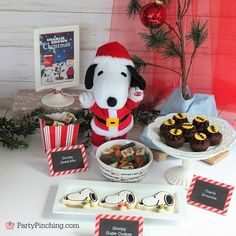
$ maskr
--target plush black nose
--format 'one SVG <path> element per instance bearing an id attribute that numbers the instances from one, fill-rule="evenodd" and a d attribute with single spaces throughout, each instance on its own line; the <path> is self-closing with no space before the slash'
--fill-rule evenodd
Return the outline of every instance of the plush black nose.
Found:
<path id="1" fill-rule="evenodd" d="M 117 102 L 117 99 L 113 97 L 109 97 L 107 100 L 107 103 L 109 107 L 112 107 L 116 106 Z"/>

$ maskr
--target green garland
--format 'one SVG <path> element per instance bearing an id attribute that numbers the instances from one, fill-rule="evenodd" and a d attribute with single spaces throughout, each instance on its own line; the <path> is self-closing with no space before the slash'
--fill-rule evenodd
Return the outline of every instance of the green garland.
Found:
<path id="1" fill-rule="evenodd" d="M 9 119 L 6 117 L 0 117 L 0 143 L 5 147 L 12 149 L 23 149 L 28 148 L 27 137 L 35 133 L 39 126 L 39 117 L 42 117 L 46 115 L 44 108 L 37 108 L 29 113 L 25 115 L 19 120 Z M 84 138 L 83 143 L 87 147 L 91 142 L 91 128 L 90 123 L 94 115 L 86 109 L 81 109 L 74 115 L 80 123 L 80 133 L 82 133 Z M 133 111 L 134 120 L 135 126 L 145 126 L 152 122 L 157 116 L 159 112 L 152 110 L 148 108 L 143 104 L 142 104 Z"/>
<path id="2" fill-rule="evenodd" d="M 12 149 L 23 149 L 28 147 L 28 144 L 26 140 L 27 136 L 34 134 L 39 125 L 38 117 L 44 112 L 44 108 L 37 108 L 28 114 L 23 116 L 21 120 L 18 120 L 8 119 L 5 117 L 0 117 L 0 141 L 3 145 L 5 147 Z"/>

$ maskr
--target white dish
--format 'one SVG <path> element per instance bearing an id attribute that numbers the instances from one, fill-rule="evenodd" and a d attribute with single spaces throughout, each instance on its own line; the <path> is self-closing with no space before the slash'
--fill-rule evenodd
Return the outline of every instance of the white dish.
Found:
<path id="1" fill-rule="evenodd" d="M 148 126 L 148 131 L 147 136 L 152 140 L 153 144 L 157 146 L 160 149 L 170 155 L 178 158 L 185 159 L 191 158 L 197 160 L 205 159 L 213 156 L 219 153 L 229 150 L 235 140 L 235 132 L 233 128 L 227 121 L 217 118 L 208 118 L 209 121 L 211 125 L 216 125 L 219 127 L 220 131 L 222 134 L 222 140 L 220 144 L 216 146 L 212 146 L 207 149 L 206 151 L 202 152 L 193 152 L 190 148 L 189 144 L 184 144 L 181 148 L 177 149 L 171 147 L 165 144 L 159 134 L 159 129 L 161 125 L 164 121 L 166 119 L 172 118 L 174 114 L 170 114 L 162 117 L 158 117 L 155 121 Z M 197 115 L 193 115 L 187 114 L 187 118 L 191 123 L 195 116 Z"/>
<path id="2" fill-rule="evenodd" d="M 174 220 L 178 220 L 182 219 L 185 215 L 186 209 L 186 193 L 183 187 L 179 186 L 169 185 L 141 184 L 137 183 L 120 183 L 97 181 L 70 180 L 62 181 L 58 188 L 53 207 L 53 213 L 58 214 L 85 215 L 108 214 L 122 215 L 141 216 L 145 218 L 154 219 Z M 161 213 L 142 210 L 136 209 L 131 209 L 123 211 L 100 207 L 87 209 L 79 208 L 68 207 L 61 203 L 61 200 L 66 194 L 78 191 L 84 188 L 90 188 L 97 193 L 100 199 L 108 195 L 113 194 L 122 190 L 130 190 L 137 196 L 139 200 L 144 197 L 153 195 L 159 191 L 166 191 L 172 194 L 175 198 L 175 205 L 174 212 L 170 213 Z"/>
<path id="3" fill-rule="evenodd" d="M 109 141 L 105 143 L 98 147 L 98 148 L 95 155 L 98 162 L 99 166 L 101 172 L 104 177 L 111 181 L 117 182 L 121 182 L 132 183 L 141 181 L 146 175 L 153 160 L 153 155 L 151 150 L 143 144 L 139 142 L 132 140 L 122 139 L 118 139 L 120 140 L 115 140 Z M 100 159 L 102 151 L 113 146 L 114 144 L 125 145 L 131 143 L 131 141 L 135 143 L 137 147 L 142 147 L 144 146 L 149 156 L 149 162 L 141 168 L 125 170 L 112 167 L 102 162 Z"/>

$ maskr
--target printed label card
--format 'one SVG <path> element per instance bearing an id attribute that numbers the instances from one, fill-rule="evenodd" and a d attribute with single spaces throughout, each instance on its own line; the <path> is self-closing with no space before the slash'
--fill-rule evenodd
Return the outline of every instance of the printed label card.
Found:
<path id="1" fill-rule="evenodd" d="M 234 188 L 233 186 L 218 182 L 210 179 L 204 178 L 200 176 L 194 176 L 187 195 L 187 203 L 210 211 L 223 215 L 226 215 L 230 202 L 233 192 Z"/>
<path id="2" fill-rule="evenodd" d="M 47 152 L 48 158 L 49 170 L 51 174 L 51 176 L 55 176 L 75 173 L 78 172 L 87 171 L 88 169 L 88 165 L 85 148 L 84 145 L 74 145 L 76 146 L 71 146 L 52 149 L 51 149 Z"/>
<path id="3" fill-rule="evenodd" d="M 95 236 L 111 236 L 109 235 L 116 236 L 124 235 L 129 236 L 142 236 L 143 234 L 143 217 L 131 216 L 110 215 L 106 214 L 108 215 L 99 214 L 96 218 L 95 231 Z"/>

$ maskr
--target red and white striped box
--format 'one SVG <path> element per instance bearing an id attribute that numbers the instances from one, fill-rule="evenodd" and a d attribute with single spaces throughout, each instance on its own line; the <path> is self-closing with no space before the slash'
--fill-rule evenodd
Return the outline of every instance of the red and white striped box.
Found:
<path id="1" fill-rule="evenodd" d="M 104 214 L 100 214 L 96 216 L 95 230 L 94 235 L 97 236 L 102 236 L 105 234 L 102 234 L 101 229 L 101 220 L 110 221 L 114 221 L 114 226 L 116 223 L 116 221 L 125 221 L 124 223 L 128 221 L 131 222 L 137 222 L 138 225 L 137 234 L 131 234 L 134 236 L 143 236 L 143 217 L 137 216 L 130 216 L 114 215 Z M 107 226 L 109 224 L 107 224 L 108 222 L 107 221 L 105 225 Z M 126 230 L 126 234 L 128 230 L 128 228 L 127 227 Z M 117 231 L 117 235 L 121 235 L 118 233 Z M 107 230 L 109 230 L 108 228 Z"/>
<path id="2" fill-rule="evenodd" d="M 79 130 L 79 123 L 60 126 L 50 126 L 46 125 L 44 120 L 43 119 L 39 119 L 41 131 L 43 145 L 44 147 L 44 151 L 46 152 L 51 149 L 56 148 L 74 145 L 76 144 L 78 134 Z"/>
<path id="3" fill-rule="evenodd" d="M 51 176 L 57 176 L 62 175 L 71 174 L 79 172 L 83 172 L 88 170 L 88 163 L 87 159 L 86 152 L 84 145 L 80 144 L 81 145 L 77 145 L 65 147 L 51 149 L 47 151 L 48 161 L 49 169 Z M 80 149 L 81 153 L 82 160 L 83 164 L 83 168 L 70 169 L 59 171 L 55 171 L 53 164 L 52 155 L 52 153 L 59 152 L 61 152 L 70 150 L 74 150 L 76 149 Z"/>
<path id="4" fill-rule="evenodd" d="M 234 187 L 235 186 L 225 184 L 223 183 L 206 178 L 200 176 L 194 175 L 190 186 L 188 190 L 187 197 L 187 203 L 197 207 L 203 208 L 203 209 L 223 215 L 227 215 L 226 214 L 228 210 L 231 198 L 233 193 Z M 196 201 L 194 201 L 191 199 L 196 183 L 197 180 L 214 185 L 227 189 L 228 193 L 228 194 L 225 200 L 224 207 L 222 210 L 211 206 L 206 205 Z"/>

